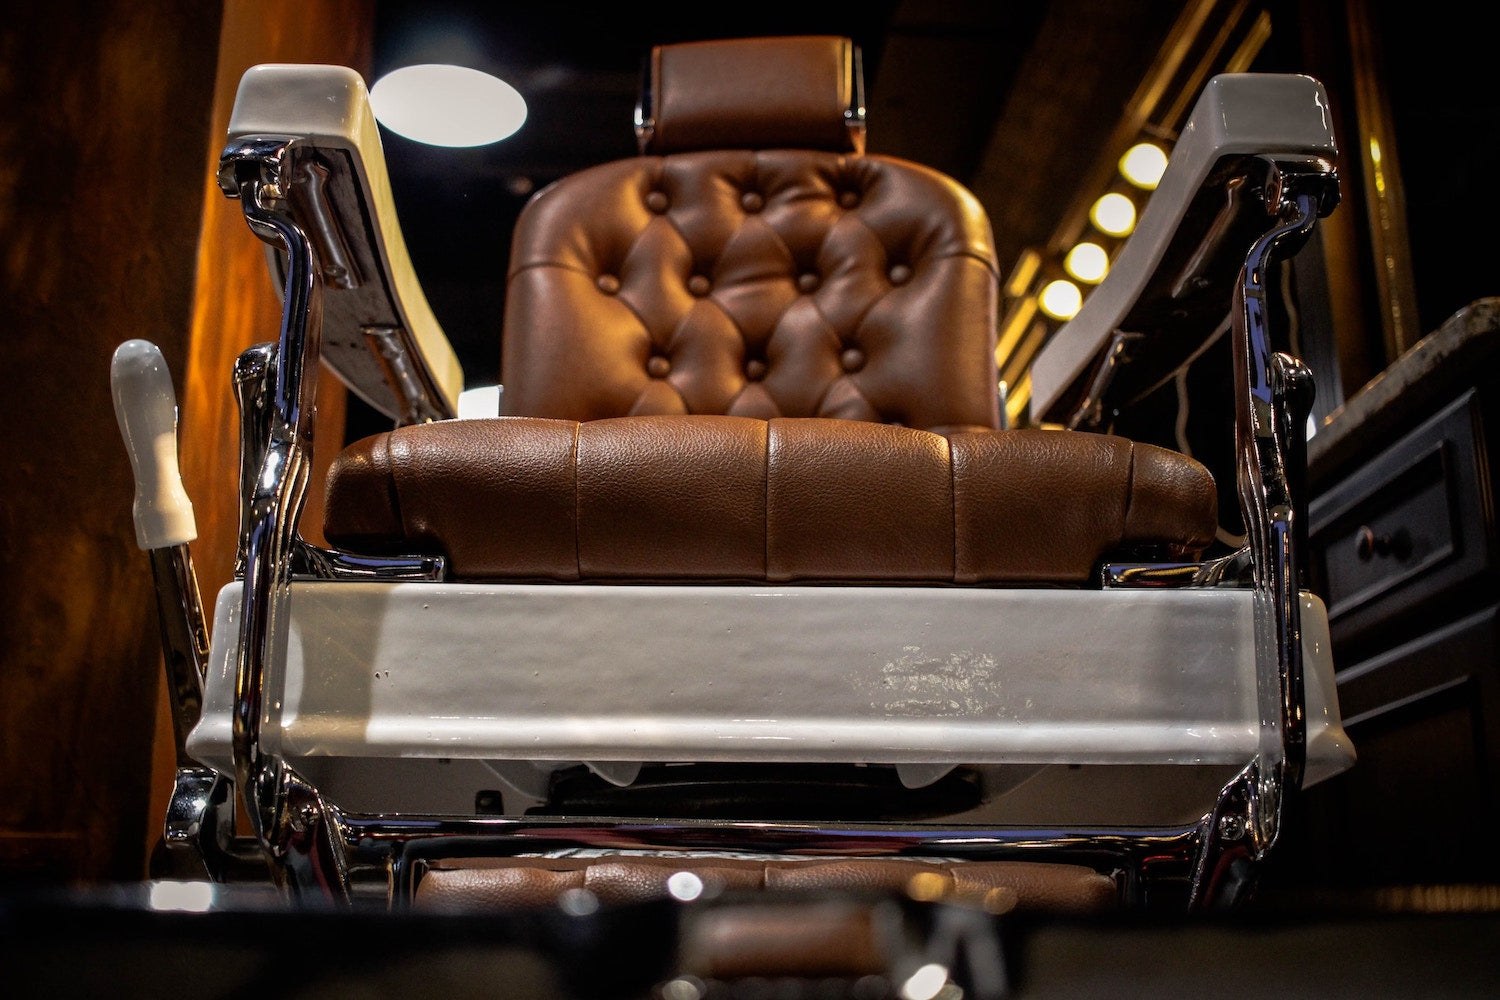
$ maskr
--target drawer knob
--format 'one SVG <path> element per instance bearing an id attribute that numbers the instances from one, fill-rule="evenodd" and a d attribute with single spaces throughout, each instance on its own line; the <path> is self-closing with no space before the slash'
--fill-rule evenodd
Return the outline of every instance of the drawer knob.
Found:
<path id="1" fill-rule="evenodd" d="M 1360 561 L 1368 561 L 1377 556 L 1383 557 L 1393 556 L 1404 561 L 1411 553 L 1411 543 L 1409 533 L 1403 528 L 1392 534 L 1376 535 L 1373 529 L 1368 526 L 1361 526 L 1356 535 L 1356 554 Z"/>

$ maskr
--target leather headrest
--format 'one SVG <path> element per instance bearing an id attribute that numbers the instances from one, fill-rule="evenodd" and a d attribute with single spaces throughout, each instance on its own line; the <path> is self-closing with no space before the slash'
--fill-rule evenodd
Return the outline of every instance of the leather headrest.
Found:
<path id="1" fill-rule="evenodd" d="M 807 149 L 840 153 L 863 153 L 865 128 L 862 74 L 859 50 L 850 38 L 837 36 L 790 36 L 688 42 L 658 46 L 652 49 L 636 114 L 636 129 L 641 153 L 654 155 L 712 149 Z"/>

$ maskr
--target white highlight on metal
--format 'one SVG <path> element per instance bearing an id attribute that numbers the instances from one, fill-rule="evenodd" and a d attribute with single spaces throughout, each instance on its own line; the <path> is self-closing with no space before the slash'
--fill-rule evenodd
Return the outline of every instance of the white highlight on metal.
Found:
<path id="1" fill-rule="evenodd" d="M 471 147 L 498 142 L 515 133 L 527 119 L 526 100 L 509 83 L 480 70 L 448 64 L 420 64 L 400 68 L 380 78 L 370 89 L 369 100 L 377 120 L 398 134 L 426 144 L 453 147 Z"/>
<path id="2" fill-rule="evenodd" d="M 151 884 L 148 893 L 148 905 L 152 910 L 163 911 L 206 912 L 212 908 L 215 896 L 215 888 L 212 883 L 185 881 L 159 881 Z"/>
<path id="3" fill-rule="evenodd" d="M 488 385 L 465 390 L 458 396 L 457 407 L 457 414 L 460 419 L 472 419 L 498 416 L 501 395 L 501 385 Z"/>
<path id="4" fill-rule="evenodd" d="M 933 1000 L 947 983 L 949 973 L 947 968 L 940 964 L 930 963 L 920 967 L 902 983 L 900 994 L 903 1000 Z"/>
<path id="5" fill-rule="evenodd" d="M 171 374 L 159 349 L 147 340 L 133 339 L 121 343 L 114 352 L 111 369 L 111 387 L 117 421 L 134 471 L 135 489 L 133 512 L 137 544 L 143 551 L 188 543 L 197 537 L 193 507 L 183 487 L 178 463 L 177 406 Z"/>

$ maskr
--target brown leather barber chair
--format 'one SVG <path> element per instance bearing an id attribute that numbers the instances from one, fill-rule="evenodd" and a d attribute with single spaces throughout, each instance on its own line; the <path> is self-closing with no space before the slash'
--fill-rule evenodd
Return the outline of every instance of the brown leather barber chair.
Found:
<path id="1" fill-rule="evenodd" d="M 1277 188 L 1263 203 L 1234 202 L 1242 241 L 1200 336 L 1232 313 L 1241 354 L 1243 496 L 1252 542 L 1229 558 L 1201 561 L 1218 525 L 1216 484 L 1203 465 L 1175 451 L 1094 430 L 1004 426 L 995 359 L 1000 268 L 984 208 L 956 181 L 919 164 L 867 152 L 859 53 L 847 37 L 776 37 L 670 44 L 653 50 L 638 114 L 639 156 L 586 169 L 536 193 L 515 227 L 505 306 L 500 415 L 456 419 L 461 378 L 406 259 L 361 81 L 339 67 L 257 66 L 244 78 L 219 179 L 284 262 L 287 317 L 278 342 L 247 351 L 234 373 L 245 422 L 242 573 L 217 599 L 211 650 L 196 670 L 206 689 L 182 727 L 188 735 L 168 836 L 220 877 L 247 847 L 224 818 L 242 795 L 257 849 L 289 891 L 345 899 L 376 893 L 395 906 L 545 906 L 581 889 L 603 903 L 704 892 L 875 889 L 1007 909 L 1081 912 L 1148 905 L 1202 907 L 1241 899 L 1275 840 L 1283 796 L 1348 764 L 1316 599 L 1298 590 L 1287 462 L 1296 458 L 1298 368 L 1268 340 L 1252 255 L 1286 256 L 1332 203 L 1331 137 L 1296 116 L 1322 89 L 1306 77 L 1216 78 L 1199 105 L 1228 125 L 1183 139 L 1138 248 L 1116 263 L 1113 315 L 1084 314 L 1057 338 L 1070 402 L 1083 412 L 1116 384 L 1115 333 L 1162 314 L 1163 274 L 1201 259 L 1231 175 Z M 328 475 L 324 550 L 296 533 L 313 432 L 312 386 L 322 363 L 395 420 L 394 429 L 347 445 Z M 156 553 L 182 552 L 183 531 L 141 538 Z M 1196 336 L 1180 322 L 1168 347 Z"/>

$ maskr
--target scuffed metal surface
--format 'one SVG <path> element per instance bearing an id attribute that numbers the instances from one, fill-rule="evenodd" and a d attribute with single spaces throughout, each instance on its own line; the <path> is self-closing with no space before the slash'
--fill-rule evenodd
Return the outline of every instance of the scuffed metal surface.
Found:
<path id="1" fill-rule="evenodd" d="M 943 717 L 992 717 L 1004 714 L 1001 671 L 994 656 L 969 650 L 957 650 L 941 654 L 931 653 L 916 645 L 904 646 L 901 655 L 883 665 L 873 686 L 869 677 L 854 675 L 855 685 L 868 687 L 871 709 L 888 716 Z"/>

